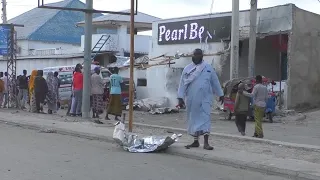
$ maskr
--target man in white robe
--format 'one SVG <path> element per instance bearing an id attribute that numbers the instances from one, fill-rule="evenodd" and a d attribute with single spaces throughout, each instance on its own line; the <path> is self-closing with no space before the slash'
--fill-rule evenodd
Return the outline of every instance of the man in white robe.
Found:
<path id="1" fill-rule="evenodd" d="M 203 57 L 203 53 L 201 49 L 196 49 L 192 58 L 193 63 L 190 64 L 185 67 L 182 74 L 178 91 L 178 96 L 179 106 L 182 107 L 186 105 L 187 114 L 188 132 L 190 135 L 194 137 L 194 142 L 191 144 L 186 146 L 187 149 L 191 148 L 200 147 L 199 136 L 204 135 L 204 144 L 203 148 L 207 150 L 213 150 L 214 148 L 210 146 L 208 141 L 211 128 L 211 114 L 213 103 L 214 95 L 218 96 L 220 101 L 223 102 L 223 91 L 215 71 L 210 64 L 204 62 Z"/>

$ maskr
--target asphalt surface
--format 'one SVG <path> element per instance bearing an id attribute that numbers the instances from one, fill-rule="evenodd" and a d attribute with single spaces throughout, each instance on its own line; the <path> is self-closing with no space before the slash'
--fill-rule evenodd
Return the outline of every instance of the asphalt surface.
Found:
<path id="1" fill-rule="evenodd" d="M 1 124 L 0 129 L 0 140 L 1 144 L 0 149 L 0 180 L 55 180 L 59 179 L 68 180 L 86 180 L 90 179 L 95 180 L 105 179 L 122 180 L 193 180 L 198 179 L 207 180 L 287 180 L 286 178 L 278 177 L 245 170 L 232 168 L 194 160 L 186 159 L 181 157 L 171 156 L 164 153 L 154 154 L 133 154 L 125 152 L 114 144 L 110 144 L 103 142 L 95 141 L 56 134 L 42 133 L 32 130 L 9 126 Z"/>

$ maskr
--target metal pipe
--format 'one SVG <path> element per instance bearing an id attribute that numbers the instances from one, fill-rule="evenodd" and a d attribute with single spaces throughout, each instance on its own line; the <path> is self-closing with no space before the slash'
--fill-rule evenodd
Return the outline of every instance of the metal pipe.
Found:
<path id="1" fill-rule="evenodd" d="M 282 107 L 282 103 L 281 101 L 282 95 L 282 89 L 281 91 L 282 85 L 282 54 L 281 50 L 282 42 L 282 34 L 280 31 L 279 40 L 279 47 L 280 45 L 279 52 L 279 73 L 280 77 L 279 80 L 280 78 L 279 87 L 279 108 L 281 111 Z"/>
<path id="2" fill-rule="evenodd" d="M 130 92 L 129 97 L 129 132 L 132 132 L 133 120 L 133 108 L 134 90 L 134 84 L 133 86 L 134 80 L 134 71 L 133 73 L 134 67 L 134 14 L 135 14 L 134 10 L 135 0 L 131 0 L 131 5 L 130 30 L 130 75 L 129 92 Z"/>
<path id="3" fill-rule="evenodd" d="M 90 84 L 91 76 L 91 57 L 92 37 L 92 12 L 86 12 L 85 17 L 85 36 L 84 55 L 84 67 L 83 78 L 84 76 L 83 83 L 83 88 L 82 107 L 82 114 L 83 118 L 89 118 L 90 108 L 90 102 L 91 82 Z M 90 10 L 94 9 L 93 8 L 93 0 L 86 0 L 86 8 Z"/>

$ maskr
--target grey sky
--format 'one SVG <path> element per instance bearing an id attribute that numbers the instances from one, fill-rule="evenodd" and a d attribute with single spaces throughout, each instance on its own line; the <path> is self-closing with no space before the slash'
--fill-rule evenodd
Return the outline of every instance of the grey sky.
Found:
<path id="1" fill-rule="evenodd" d="M 212 0 L 139 0 L 138 10 L 145 13 L 162 18 L 169 18 L 186 16 L 209 13 L 210 11 Z M 315 13 L 320 14 L 320 4 L 318 0 L 258 0 L 258 7 L 261 8 L 269 7 L 283 4 L 292 3 L 296 4 L 297 6 L 301 8 Z M 7 0 L 8 18 L 12 18 L 20 14 L 37 6 L 38 0 Z M 116 1 L 108 0 L 93 0 L 95 9 L 119 11 L 120 10 L 129 9 L 130 5 L 130 0 L 116 0 L 117 3 L 113 3 Z M 231 11 L 231 5 L 232 0 L 214 0 L 213 12 L 220 12 Z M 249 4 L 250 0 L 240 0 L 240 10 L 249 9 Z M 45 3 L 56 2 L 60 0 L 44 0 Z M 83 2 L 86 0 L 82 0 Z"/>

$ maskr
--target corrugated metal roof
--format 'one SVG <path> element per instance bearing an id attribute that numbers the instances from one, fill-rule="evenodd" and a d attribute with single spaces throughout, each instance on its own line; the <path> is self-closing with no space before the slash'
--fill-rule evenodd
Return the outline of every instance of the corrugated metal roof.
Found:
<path id="1" fill-rule="evenodd" d="M 53 10 L 39 8 L 35 8 L 22 14 L 10 20 L 9 19 L 9 23 L 18 24 L 22 24 L 26 27 L 21 28 L 17 28 L 17 33 L 18 39 L 28 39 L 29 36 L 42 26 L 50 19 L 54 17 L 60 10 L 56 10 L 52 9 Z M 48 6 L 52 6 L 63 7 L 67 6 L 72 0 L 66 0 L 60 2 L 48 4 Z"/>
<path id="2" fill-rule="evenodd" d="M 10 22 L 8 23 L 21 24 L 25 26 L 22 28 L 16 28 L 17 32 L 17 38 L 31 40 L 49 42 L 57 42 L 77 44 L 81 43 L 81 37 L 84 33 L 84 29 L 81 27 L 76 27 L 76 23 L 80 21 L 84 20 L 84 13 L 80 12 L 59 10 L 39 8 L 35 8 L 14 18 L 8 21 Z M 81 8 L 85 8 L 85 4 L 78 0 L 64 0 L 56 3 L 46 4 L 47 6 L 64 7 Z M 96 17 L 103 14 L 95 14 Z"/>
<path id="3" fill-rule="evenodd" d="M 130 16 L 128 15 L 110 14 L 106 14 L 108 15 L 101 16 L 93 19 L 93 22 L 113 21 L 130 22 Z M 160 18 L 146 14 L 141 12 L 137 12 L 137 15 L 135 15 L 135 22 L 142 23 L 149 23 L 151 24 L 152 22 L 161 20 Z M 119 11 L 122 12 L 130 12 L 130 10 L 122 10 L 124 11 Z M 83 21 L 82 21 L 78 23 L 80 24 L 85 22 Z"/>

